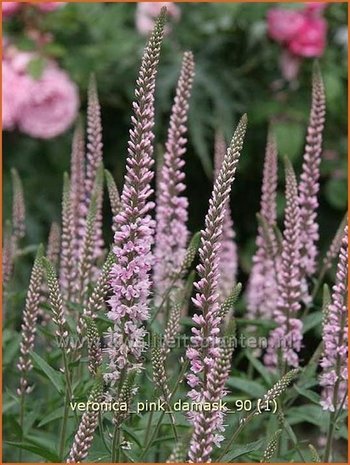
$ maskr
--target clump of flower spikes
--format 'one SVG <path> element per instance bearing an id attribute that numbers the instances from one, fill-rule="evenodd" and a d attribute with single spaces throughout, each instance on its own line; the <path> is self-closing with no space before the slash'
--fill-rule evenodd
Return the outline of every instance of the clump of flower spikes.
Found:
<path id="1" fill-rule="evenodd" d="M 120 377 L 121 373 L 141 366 L 141 356 L 145 346 L 143 339 L 145 332 L 141 324 L 149 317 L 148 301 L 151 287 L 150 274 L 153 263 L 151 248 L 153 243 L 154 222 L 149 213 L 155 205 L 148 200 L 153 191 L 150 185 L 153 177 L 152 166 L 154 162 L 152 158 L 153 150 L 154 100 L 155 80 L 164 30 L 165 10 L 162 10 L 144 53 L 135 91 L 136 100 L 133 105 L 134 113 L 130 135 L 125 181 L 120 200 L 121 208 L 114 221 L 116 227 L 113 250 L 116 256 L 116 262 L 111 271 L 111 285 L 114 295 L 109 299 L 110 309 L 107 317 L 114 323 L 107 336 L 108 371 L 105 376 L 106 381 L 113 385 Z"/>
<path id="2" fill-rule="evenodd" d="M 300 267 L 300 211 L 298 203 L 297 183 L 293 169 L 290 163 L 286 160 L 286 200 L 284 228 L 281 259 L 280 263 L 278 284 L 277 288 L 278 292 L 277 306 L 274 315 L 274 320 L 278 323 L 278 327 L 271 332 L 269 337 L 267 350 L 265 354 L 264 359 L 266 366 L 272 369 L 276 368 L 278 364 L 279 353 L 282 360 L 287 366 L 296 367 L 299 365 L 298 353 L 300 351 L 302 338 L 302 323 L 298 316 L 298 312 L 301 307 L 300 303 L 301 297 L 301 281 L 302 279 Z"/>
<path id="3" fill-rule="evenodd" d="M 312 100 L 310 118 L 307 133 L 303 165 L 299 185 L 299 194 L 301 226 L 301 266 L 304 273 L 308 276 L 312 276 L 316 269 L 317 248 L 316 244 L 319 238 L 318 225 L 316 221 L 318 202 L 317 196 L 319 189 L 319 168 L 321 160 L 322 146 L 322 136 L 325 119 L 325 95 L 323 81 L 318 67 L 316 66 L 313 73 L 312 92 Z"/>
<path id="4" fill-rule="evenodd" d="M 17 366 L 21 374 L 20 385 L 17 391 L 18 395 L 23 395 L 30 390 L 28 383 L 28 374 L 32 368 L 32 364 L 30 354 L 34 347 L 35 336 L 36 332 L 36 325 L 39 309 L 41 294 L 41 288 L 43 276 L 42 258 L 43 256 L 43 246 L 40 246 L 37 253 L 32 270 L 23 315 L 23 322 L 21 326 L 21 335 L 22 339 L 20 345 L 20 354 L 19 361 Z"/>
<path id="5" fill-rule="evenodd" d="M 253 264 L 249 280 L 247 295 L 247 299 L 248 317 L 253 318 L 261 316 L 265 318 L 271 318 L 274 310 L 277 297 L 276 260 L 277 262 L 276 249 L 273 238 L 273 228 L 276 223 L 276 216 L 277 164 L 277 148 L 275 139 L 270 129 L 268 136 L 264 164 L 260 213 L 266 225 L 265 230 L 263 224 L 259 225 L 257 238 L 256 240 L 257 250 L 253 258 Z"/>
<path id="6" fill-rule="evenodd" d="M 235 240 L 236 234 L 234 230 L 234 226 L 230 209 L 230 202 L 228 201 L 225 212 L 221 241 L 219 268 L 220 277 L 219 282 L 219 296 L 220 301 L 224 301 L 230 294 L 233 286 L 236 280 L 238 266 L 237 247 Z M 221 133 L 217 133 L 215 141 L 215 173 L 217 175 L 225 155 L 226 149 L 225 139 Z"/>
<path id="7" fill-rule="evenodd" d="M 188 237 L 188 230 L 186 225 L 188 216 L 188 199 L 182 194 L 185 188 L 184 179 L 185 175 L 183 170 L 185 162 L 183 158 L 186 151 L 186 140 L 185 135 L 187 130 L 186 125 L 189 102 L 194 74 L 194 60 L 191 52 L 185 51 L 171 114 L 165 153 L 157 184 L 156 231 L 155 249 L 154 254 L 155 258 L 154 271 L 155 301 L 159 303 L 169 288 L 176 289 L 181 286 L 180 268 L 184 258 Z M 179 274 L 177 279 L 171 278 L 175 274 Z"/>
<path id="8" fill-rule="evenodd" d="M 73 444 L 70 451 L 69 456 L 66 462 L 69 463 L 78 463 L 84 460 L 87 456 L 93 440 L 95 431 L 98 424 L 99 411 L 88 408 L 84 413 L 81 420 L 77 431 L 74 438 Z M 101 401 L 103 394 L 103 384 L 101 379 L 97 379 L 94 387 L 92 388 L 87 405 L 94 403 L 98 403 Z"/>
<path id="9" fill-rule="evenodd" d="M 331 301 L 328 307 L 323 328 L 323 345 L 324 343 L 323 356 L 320 363 L 322 369 L 322 373 L 320 377 L 320 383 L 322 387 L 321 402 L 323 409 L 334 412 L 341 404 L 345 409 L 347 402 L 343 399 L 347 394 L 347 382 L 348 376 L 347 367 L 348 345 L 347 293 L 348 283 L 348 227 L 347 224 L 344 230 L 342 242 L 340 250 L 335 283 L 332 290 Z"/>
<path id="10" fill-rule="evenodd" d="M 209 202 L 209 209 L 205 219 L 205 228 L 201 235 L 201 246 L 199 251 L 200 263 L 197 268 L 200 279 L 195 285 L 197 292 L 193 301 L 196 307 L 203 313 L 193 315 L 193 322 L 200 328 L 192 328 L 191 346 L 186 352 L 191 364 L 191 372 L 187 377 L 188 382 L 192 389 L 188 395 L 193 401 L 212 401 L 213 392 L 208 387 L 207 379 L 217 367 L 217 362 L 221 352 L 217 346 L 217 339 L 220 329 L 218 285 L 219 277 L 219 256 L 222 231 L 226 207 L 240 154 L 246 129 L 247 119 L 245 114 L 240 121 L 225 155 L 220 171 L 215 181 L 212 196 Z M 190 444 L 189 458 L 191 462 L 208 461 L 214 445 L 221 437 L 216 434 L 215 430 L 221 429 L 220 418 L 215 418 L 215 422 L 210 428 L 211 418 L 210 414 L 194 414 L 191 419 L 194 429 Z"/>

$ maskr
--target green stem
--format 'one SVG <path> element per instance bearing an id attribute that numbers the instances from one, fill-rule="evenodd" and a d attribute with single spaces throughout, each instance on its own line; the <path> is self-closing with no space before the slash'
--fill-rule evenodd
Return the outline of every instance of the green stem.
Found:
<path id="1" fill-rule="evenodd" d="M 106 440 L 103 428 L 102 413 L 100 409 L 98 418 L 99 424 L 99 428 L 102 441 L 106 449 L 109 453 L 111 453 L 111 449 L 107 443 Z"/>
<path id="2" fill-rule="evenodd" d="M 162 420 L 164 416 L 165 412 L 162 412 L 160 416 L 157 424 L 148 442 L 143 450 L 141 455 L 140 457 L 140 461 L 141 461 L 148 451 L 152 444 L 154 439 L 157 434 Z M 189 363 L 188 360 L 183 366 L 183 367 L 177 379 L 176 383 L 172 392 L 169 399 L 169 405 L 173 398 L 179 386 L 188 367 Z"/>
<path id="3" fill-rule="evenodd" d="M 113 463 L 117 463 L 119 460 L 120 437 L 120 427 L 116 427 L 114 431 L 112 443 L 112 449 L 111 462 Z"/>
<path id="4" fill-rule="evenodd" d="M 257 407 L 244 419 L 242 419 L 238 427 L 231 437 L 225 448 L 223 450 L 219 457 L 214 461 L 219 462 L 221 462 L 223 458 L 229 450 L 234 441 L 238 436 L 245 426 L 251 421 L 254 416 L 258 411 Z"/>
<path id="5" fill-rule="evenodd" d="M 65 450 L 66 435 L 67 425 L 69 413 L 69 399 L 68 388 L 65 397 L 65 401 L 64 412 L 62 422 L 60 438 L 59 455 L 61 459 L 61 462 L 64 462 Z"/>
<path id="6" fill-rule="evenodd" d="M 24 441 L 23 440 L 24 434 L 23 436 L 24 420 L 25 401 L 25 393 L 23 392 L 21 393 L 20 406 L 20 426 L 21 430 L 20 437 L 20 442 Z M 19 452 L 19 462 L 23 461 L 22 460 L 22 449 L 20 449 Z"/>

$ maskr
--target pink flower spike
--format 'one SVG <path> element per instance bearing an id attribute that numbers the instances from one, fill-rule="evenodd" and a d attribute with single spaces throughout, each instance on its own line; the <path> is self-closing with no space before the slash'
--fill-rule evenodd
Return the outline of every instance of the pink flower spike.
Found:
<path id="1" fill-rule="evenodd" d="M 256 240 L 257 251 L 253 257 L 253 264 L 248 285 L 247 295 L 248 317 L 253 319 L 258 317 L 271 318 L 275 307 L 275 303 L 277 299 L 277 282 L 275 269 L 276 265 L 270 251 L 266 236 L 261 225 L 258 228 L 258 234 Z M 268 137 L 265 155 L 262 189 L 260 209 L 260 214 L 270 229 L 271 242 L 273 242 L 272 234 L 272 229 L 276 222 L 277 215 L 276 208 L 277 174 L 277 148 L 276 141 L 270 129 Z"/>
<path id="2" fill-rule="evenodd" d="M 280 325 L 270 333 L 267 350 L 264 359 L 266 365 L 271 369 L 276 369 L 278 362 L 278 353 L 280 353 L 284 362 L 288 366 L 297 367 L 299 363 L 298 358 L 298 353 L 301 349 L 302 333 L 302 322 L 298 318 L 298 313 L 300 309 L 302 275 L 300 268 L 300 250 L 301 246 L 300 237 L 300 209 L 298 203 L 298 195 L 296 178 L 292 167 L 288 161 L 286 163 L 286 201 L 282 250 L 277 289 L 277 306 L 274 316 L 274 320 Z"/>
<path id="3" fill-rule="evenodd" d="M 313 72 L 312 92 L 312 99 L 310 117 L 307 132 L 305 150 L 303 160 L 302 172 L 300 178 L 299 187 L 299 199 L 301 218 L 301 235 L 302 247 L 301 251 L 302 269 L 307 276 L 312 276 L 316 269 L 317 248 L 316 244 L 319 238 L 318 225 L 316 221 L 318 204 L 318 199 L 320 168 L 322 149 L 322 136 L 325 120 L 325 96 L 324 87 L 321 75 L 317 67 Z"/>
<path id="4" fill-rule="evenodd" d="M 165 154 L 162 167 L 159 174 L 160 178 L 157 187 L 156 233 L 154 279 L 156 302 L 160 302 L 171 285 L 176 289 L 182 286 L 181 276 L 174 282 L 173 275 L 180 272 L 180 268 L 184 260 L 189 233 L 186 224 L 188 216 L 188 199 L 182 194 L 185 188 L 184 179 L 184 157 L 186 150 L 186 127 L 190 96 L 194 74 L 194 60 L 191 52 L 185 52 L 183 59 L 181 71 L 177 86 L 176 93 L 171 115 Z"/>
<path id="5" fill-rule="evenodd" d="M 196 284 L 197 293 L 194 302 L 202 313 L 203 319 L 199 319 L 197 313 L 194 322 L 199 322 L 199 327 L 191 338 L 192 347 L 188 347 L 187 354 L 191 361 L 191 373 L 197 377 L 198 383 L 194 377 L 190 378 L 191 384 L 196 386 L 189 394 L 190 399 L 213 401 L 219 396 L 223 396 L 223 384 L 217 385 L 217 390 L 211 386 L 210 379 L 218 379 L 213 370 L 217 370 L 220 362 L 220 354 L 217 350 L 220 328 L 218 284 L 220 279 L 219 266 L 221 239 L 225 214 L 231 189 L 231 185 L 235 178 L 235 174 L 241 151 L 247 123 L 247 118 L 245 114 L 240 121 L 225 155 L 219 172 L 215 180 L 207 214 L 205 220 L 205 228 L 201 233 L 201 245 L 199 251 L 200 262 L 197 268 L 199 279 Z M 194 429 L 190 443 L 189 458 L 191 462 L 208 462 L 216 440 L 216 432 L 222 428 L 222 417 L 215 417 L 210 412 L 204 415 L 191 415 L 190 420 L 193 425 Z"/>
<path id="6" fill-rule="evenodd" d="M 347 301 L 348 279 L 348 226 L 346 225 L 344 231 L 342 242 L 339 254 L 335 285 L 333 287 L 330 306 L 328 306 L 327 313 L 323 327 L 323 356 L 320 363 L 322 369 L 322 373 L 320 377 L 320 385 L 322 386 L 321 401 L 321 405 L 324 410 L 328 410 L 333 412 L 341 405 L 348 388 L 347 387 L 348 376 L 347 369 L 348 347 L 348 316 Z M 343 404 L 343 408 L 347 408 L 347 397 Z"/>
<path id="7" fill-rule="evenodd" d="M 219 271 L 220 275 L 219 286 L 219 299 L 221 303 L 230 295 L 235 284 L 236 280 L 238 265 L 237 247 L 235 240 L 236 235 L 230 209 L 230 202 L 228 201 L 226 208 L 221 241 L 221 245 L 219 263 Z M 226 149 L 225 141 L 222 135 L 218 133 L 216 136 L 215 145 L 215 171 L 217 176 L 225 155 Z"/>
<path id="8" fill-rule="evenodd" d="M 130 135 L 127 163 L 127 172 L 120 200 L 121 205 L 120 212 L 115 218 L 114 252 L 116 256 L 116 263 L 112 268 L 110 275 L 110 282 L 113 294 L 110 300 L 111 309 L 108 315 L 113 324 L 108 333 L 106 352 L 110 360 L 105 380 L 113 385 L 118 381 L 122 373 L 126 373 L 135 366 L 140 368 L 142 354 L 145 348 L 143 322 L 149 318 L 149 299 L 151 288 L 150 274 L 153 263 L 151 248 L 153 244 L 154 222 L 151 218 L 150 212 L 154 205 L 149 199 L 152 191 L 150 184 L 153 178 L 152 166 L 154 162 L 152 158 L 153 153 L 154 97 L 156 75 L 164 29 L 165 13 L 163 9 L 143 54 L 142 62 L 136 84 L 135 101 L 133 105 L 134 113 Z M 133 331 L 127 331 L 131 324 Z"/>

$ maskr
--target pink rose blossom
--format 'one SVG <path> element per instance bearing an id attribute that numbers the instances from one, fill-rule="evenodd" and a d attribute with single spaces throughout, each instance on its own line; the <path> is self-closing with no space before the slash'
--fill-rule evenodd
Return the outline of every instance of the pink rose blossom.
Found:
<path id="1" fill-rule="evenodd" d="M 305 17 L 302 11 L 280 9 L 278 8 L 273 8 L 267 12 L 268 33 L 270 37 L 278 42 L 287 42 L 297 35 L 303 26 L 305 21 Z"/>
<path id="2" fill-rule="evenodd" d="M 40 79 L 36 80 L 29 78 L 29 88 L 28 97 L 22 108 L 19 118 L 18 124 L 21 131 L 31 136 L 45 139 L 52 138 L 62 133 L 72 124 L 77 114 L 79 102 L 77 88 L 65 72 L 53 65 L 49 65 L 44 71 Z"/>
<path id="3" fill-rule="evenodd" d="M 43 12 L 52 12 L 60 8 L 66 4 L 66 2 L 44 2 L 36 4 L 35 5 L 36 7 Z"/>
<path id="4" fill-rule="evenodd" d="M 293 37 L 288 46 L 289 50 L 296 55 L 304 57 L 320 57 L 323 53 L 325 48 L 326 42 L 327 22 L 322 18 L 306 18 L 303 25 L 297 34 Z"/>
<path id="5" fill-rule="evenodd" d="M 7 18 L 12 16 L 13 15 L 18 12 L 22 5 L 20 4 L 22 3 L 14 2 L 2 2 L 2 12 L 3 18 Z"/>
<path id="6" fill-rule="evenodd" d="M 152 31 L 156 17 L 160 14 L 162 7 L 166 6 L 168 16 L 172 18 L 177 21 L 180 18 L 181 14 L 179 7 L 175 3 L 171 2 L 143 2 L 137 4 L 136 17 L 136 27 L 140 34 L 147 35 Z M 168 26 L 165 31 L 169 32 Z"/>
<path id="7" fill-rule="evenodd" d="M 23 103 L 27 97 L 28 93 L 28 80 L 26 76 L 22 76 L 16 73 L 9 62 L 3 59 L 2 64 L 2 121 L 3 129 L 8 130 L 13 130 L 17 122 L 17 117 L 21 110 Z"/>

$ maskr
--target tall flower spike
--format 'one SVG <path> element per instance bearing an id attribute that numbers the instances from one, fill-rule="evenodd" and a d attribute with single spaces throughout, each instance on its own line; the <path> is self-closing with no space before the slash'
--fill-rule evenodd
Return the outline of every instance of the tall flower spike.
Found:
<path id="1" fill-rule="evenodd" d="M 260 214 L 265 224 L 259 224 L 256 242 L 257 249 L 253 258 L 253 263 L 248 285 L 247 296 L 247 305 L 249 318 L 259 318 L 257 317 L 271 318 L 275 307 L 275 303 L 277 299 L 277 285 L 274 259 L 271 255 L 274 244 L 272 229 L 276 222 L 276 201 L 277 179 L 277 147 L 275 138 L 270 129 L 268 136 L 265 154 L 260 210 Z"/>
<path id="2" fill-rule="evenodd" d="M 11 171 L 12 177 L 13 194 L 12 215 L 12 233 L 15 244 L 16 250 L 18 245 L 18 241 L 24 237 L 25 233 L 25 209 L 23 189 L 21 180 L 16 169 L 13 168 Z"/>
<path id="3" fill-rule="evenodd" d="M 200 278 L 195 284 L 197 292 L 193 302 L 202 314 L 194 314 L 193 319 L 194 324 L 200 326 L 192 328 L 191 346 L 186 351 L 191 364 L 191 373 L 187 375 L 188 382 L 192 389 L 188 395 L 194 401 L 208 401 L 208 378 L 217 365 L 217 360 L 220 355 L 217 339 L 219 335 L 221 319 L 219 315 L 220 308 L 218 291 L 219 273 L 219 262 L 221 237 L 227 203 L 230 193 L 243 143 L 247 122 L 247 118 L 245 114 L 240 121 L 225 155 L 221 168 L 215 180 L 212 194 L 209 204 L 209 208 L 205 220 L 205 228 L 201 234 L 201 245 L 199 250 L 200 264 L 196 267 Z M 203 421 L 207 424 L 210 419 L 206 416 L 194 416 L 191 420 L 195 429 L 191 439 L 189 457 L 192 462 L 204 462 L 209 460 L 214 444 L 220 437 L 216 435 L 212 429 L 203 428 Z M 218 428 L 218 422 L 215 422 L 215 427 Z"/>
<path id="4" fill-rule="evenodd" d="M 63 298 L 66 300 L 70 300 L 74 293 L 75 264 L 74 255 L 74 219 L 70 195 L 70 181 L 67 173 L 65 173 L 64 178 L 62 206 L 62 226 L 61 245 L 60 268 L 60 285 L 62 290 Z"/>
<path id="5" fill-rule="evenodd" d="M 160 174 L 160 178 L 157 188 L 156 229 L 154 277 L 155 303 L 160 303 L 171 285 L 174 289 L 181 287 L 181 276 L 174 282 L 174 274 L 179 273 L 186 251 L 186 247 L 189 233 L 186 225 L 188 217 L 188 200 L 183 194 L 185 187 L 184 181 L 185 175 L 183 170 L 185 162 L 183 158 L 186 151 L 186 144 L 187 140 L 185 136 L 187 129 L 186 125 L 189 106 L 189 101 L 194 75 L 194 60 L 191 52 L 185 51 L 171 114 L 165 153 Z"/>
<path id="6" fill-rule="evenodd" d="M 346 225 L 339 254 L 336 276 L 336 280 L 332 290 L 331 302 L 328 308 L 327 317 L 326 321 L 323 327 L 323 342 L 324 346 L 323 355 L 320 364 L 323 370 L 320 379 L 320 384 L 322 387 L 321 400 L 321 404 L 324 410 L 335 411 L 341 404 L 347 392 L 347 385 L 348 375 L 347 368 L 348 346 L 348 327 L 347 304 L 348 276 L 348 226 Z M 343 408 L 346 408 L 347 400 L 343 404 Z"/>
<path id="7" fill-rule="evenodd" d="M 221 303 L 229 296 L 236 281 L 238 265 L 237 248 L 235 241 L 235 233 L 230 208 L 229 200 L 225 212 L 225 217 L 223 227 L 220 252 L 219 267 L 220 278 L 219 283 L 219 299 Z M 215 170 L 217 175 L 225 155 L 226 150 L 226 146 L 223 134 L 217 133 L 215 143 Z"/>
<path id="8" fill-rule="evenodd" d="M 69 336 L 61 292 L 54 267 L 48 259 L 44 257 L 42 260 L 43 266 L 46 274 L 47 282 L 49 290 L 49 302 L 52 313 L 52 319 L 56 326 L 57 326 L 56 335 L 58 339 L 58 345 L 63 347 L 67 354 L 70 351 Z"/>
<path id="9" fill-rule="evenodd" d="M 103 149 L 102 138 L 102 127 L 100 105 L 98 97 L 96 82 L 93 75 L 90 80 L 88 96 L 88 112 L 87 116 L 88 120 L 87 139 L 88 139 L 87 150 L 86 192 L 86 195 L 91 198 L 92 192 L 96 178 L 99 166 L 102 164 Z M 103 254 L 104 243 L 103 238 L 103 225 L 102 214 L 103 192 L 102 188 L 97 197 L 97 207 L 95 231 L 95 247 L 94 254 L 95 258 L 100 258 Z"/>
<path id="10" fill-rule="evenodd" d="M 41 245 L 38 250 L 32 270 L 23 315 L 23 322 L 21 326 L 21 333 L 20 354 L 19 361 L 17 366 L 21 374 L 20 385 L 17 391 L 18 395 L 23 395 L 30 390 L 27 377 L 29 372 L 32 368 L 32 364 L 30 354 L 34 347 L 35 336 L 36 332 L 36 326 L 39 308 L 41 293 L 41 287 L 43 276 L 42 260 L 43 252 L 43 246 Z"/>
<path id="11" fill-rule="evenodd" d="M 75 222 L 75 230 L 74 239 L 76 244 L 75 247 L 77 257 L 79 256 L 80 238 L 79 231 L 81 219 L 80 217 L 81 211 L 81 204 L 84 200 L 85 192 L 85 144 L 82 124 L 80 120 L 75 129 L 72 145 L 71 162 L 71 175 L 70 198 L 73 215 Z"/>
<path id="12" fill-rule="evenodd" d="M 10 280 L 12 273 L 13 269 L 14 253 L 14 246 L 12 238 L 12 229 L 10 221 L 6 221 L 4 231 L 3 238 L 2 261 L 2 273 L 3 287 L 5 288 Z"/>
<path id="13" fill-rule="evenodd" d="M 325 119 L 325 95 L 323 81 L 318 67 L 315 67 L 313 75 L 312 92 L 312 100 L 310 118 L 307 133 L 303 165 L 299 185 L 299 197 L 301 220 L 301 235 L 302 247 L 301 251 L 302 269 L 307 276 L 311 276 L 315 273 L 316 266 L 317 248 L 316 244 L 319 238 L 318 225 L 316 221 L 317 214 L 318 200 L 317 196 L 319 189 L 319 168 L 321 160 L 322 142 L 322 136 Z"/>
<path id="14" fill-rule="evenodd" d="M 300 251 L 301 247 L 300 236 L 300 209 L 298 203 L 297 183 L 293 169 L 287 159 L 286 164 L 286 201 L 281 261 L 279 268 L 279 276 L 277 288 L 277 306 L 274 315 L 274 319 L 279 326 L 270 333 L 266 354 L 264 357 L 265 364 L 272 369 L 276 368 L 278 364 L 278 355 L 280 354 L 283 362 L 292 367 L 297 367 L 299 363 L 298 354 L 301 348 L 302 336 L 302 322 L 298 317 L 298 311 L 300 310 L 301 290 L 301 285 L 302 279 L 300 267 Z"/>
<path id="15" fill-rule="evenodd" d="M 115 219 L 116 230 L 113 250 L 116 256 L 116 262 L 111 271 L 111 285 L 113 294 L 109 302 L 111 308 L 107 315 L 114 324 L 108 335 L 106 351 L 109 357 L 108 372 L 104 378 L 113 385 L 120 377 L 121 373 L 128 372 L 134 366 L 140 369 L 142 353 L 145 347 L 143 322 L 149 318 L 149 298 L 151 285 L 150 276 L 153 260 L 151 249 L 153 243 L 154 223 L 149 213 L 155 205 L 148 199 L 153 192 L 150 185 L 152 180 L 153 150 L 154 102 L 155 80 L 164 30 L 165 10 L 163 10 L 156 23 L 144 53 L 135 91 L 136 100 L 133 105 L 134 112 L 128 150 L 127 171 L 121 198 L 121 209 Z"/>
<path id="16" fill-rule="evenodd" d="M 69 463 L 81 463 L 87 456 L 93 440 L 95 431 L 97 427 L 98 423 L 99 411 L 89 407 L 83 415 L 81 420 L 70 451 L 69 456 L 66 462 Z M 101 402 L 103 394 L 103 385 L 101 380 L 98 380 L 93 388 L 89 397 L 88 404 Z"/>

